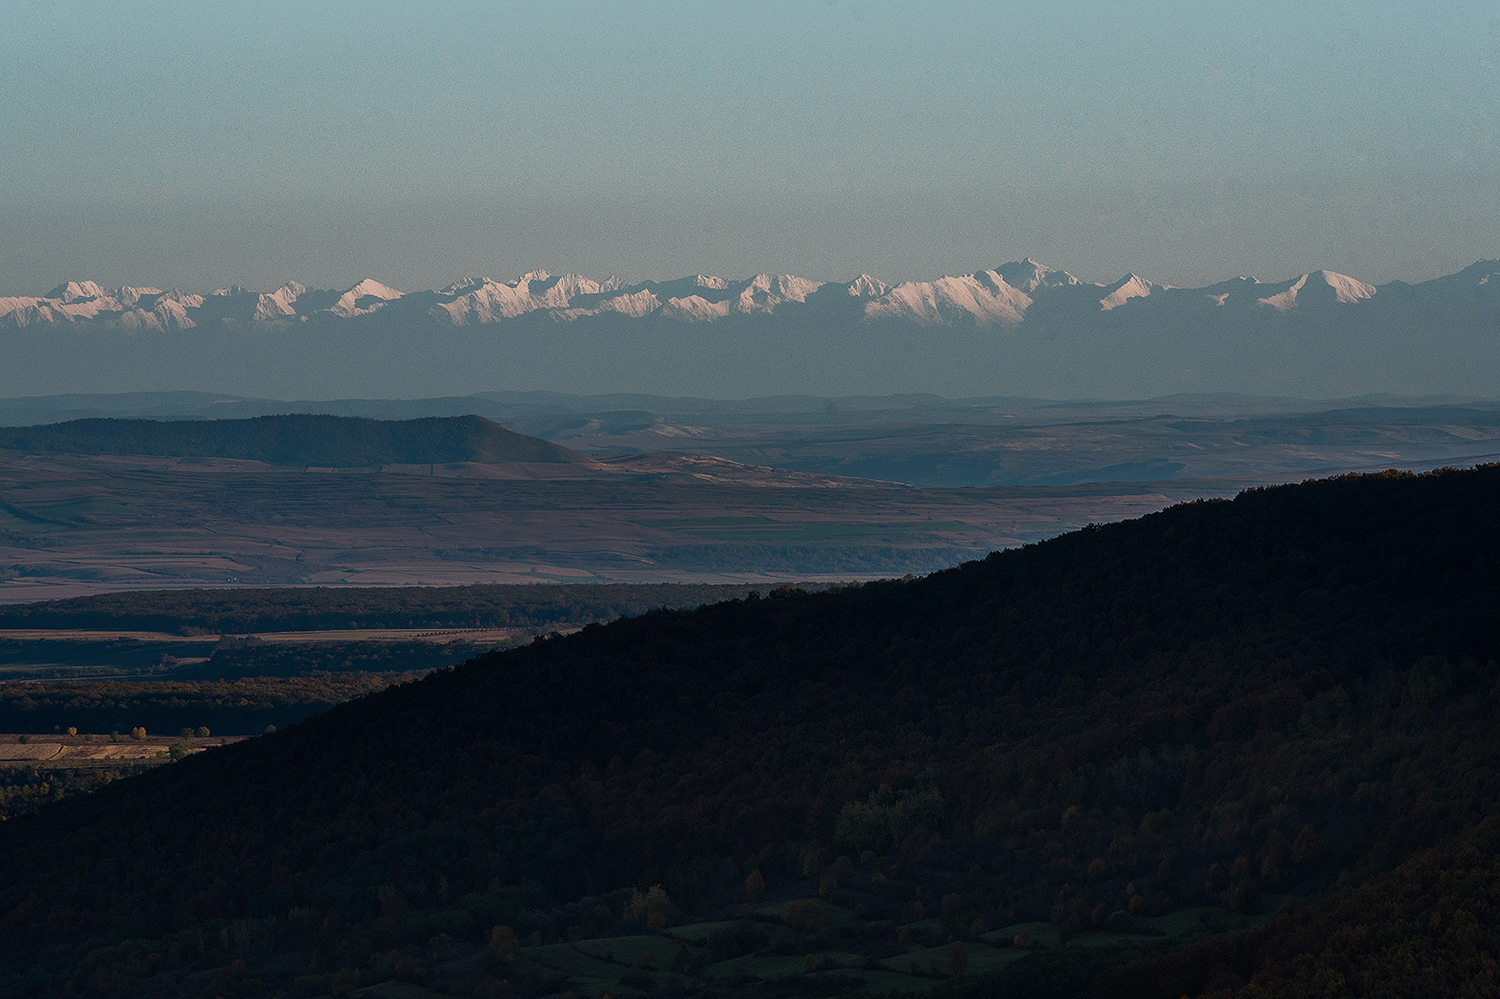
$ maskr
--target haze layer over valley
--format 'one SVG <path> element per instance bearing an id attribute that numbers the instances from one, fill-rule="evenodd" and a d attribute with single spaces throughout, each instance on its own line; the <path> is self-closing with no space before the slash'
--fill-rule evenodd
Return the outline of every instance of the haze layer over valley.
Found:
<path id="1" fill-rule="evenodd" d="M 437 290 L 403 292 L 368 279 L 343 290 L 312 291 L 293 281 L 269 293 L 233 288 L 202 294 L 71 281 L 41 296 L 0 298 L 0 333 L 11 361 L 0 375 L 0 391 L 7 395 L 197 389 L 286 397 L 454 395 L 501 389 L 653 393 L 724 398 L 796 393 L 834 395 L 910 392 L 1067 398 L 1144 398 L 1182 392 L 1230 392 L 1325 398 L 1371 393 L 1487 395 L 1500 372 L 1500 263 L 1486 260 L 1431 282 L 1374 285 L 1324 269 L 1273 283 L 1238 277 L 1200 288 L 1172 288 L 1131 273 L 1109 283 L 1090 283 L 1028 259 L 968 274 L 889 285 L 867 274 L 841 283 L 765 274 L 738 281 L 702 275 L 633 284 L 536 271 L 509 282 L 470 277 Z"/>

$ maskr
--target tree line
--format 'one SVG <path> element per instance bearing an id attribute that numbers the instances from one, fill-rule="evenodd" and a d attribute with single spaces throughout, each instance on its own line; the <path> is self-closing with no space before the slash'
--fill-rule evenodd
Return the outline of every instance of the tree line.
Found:
<path id="1" fill-rule="evenodd" d="M 515 585 L 491 584 L 445 587 L 290 587 L 128 591 L 0 607 L 0 628 L 122 630 L 150 631 L 189 635 L 356 629 L 429 629 L 496 628 L 541 629 L 610 620 L 662 607 L 686 607 L 744 597 L 753 585 L 580 583 Z"/>

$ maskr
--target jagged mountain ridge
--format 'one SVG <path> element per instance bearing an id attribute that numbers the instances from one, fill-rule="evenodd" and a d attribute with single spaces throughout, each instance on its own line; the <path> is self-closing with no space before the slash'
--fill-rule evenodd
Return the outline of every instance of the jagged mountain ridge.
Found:
<path id="1" fill-rule="evenodd" d="M 0 297 L 0 329 L 92 323 L 127 330 L 179 330 L 218 324 L 288 325 L 311 320 L 340 320 L 374 315 L 455 326 L 492 324 L 529 316 L 563 322 L 604 315 L 684 322 L 710 322 L 727 317 L 801 313 L 855 321 L 899 321 L 924 326 L 1016 326 L 1033 319 L 1067 317 L 1078 320 L 1116 310 L 1184 315 L 1218 312 L 1309 313 L 1339 307 L 1373 309 L 1392 301 L 1438 305 L 1498 297 L 1500 261 L 1481 261 L 1455 274 L 1413 285 L 1397 281 L 1380 287 L 1324 269 L 1276 283 L 1240 277 L 1201 288 L 1175 288 L 1132 273 L 1106 284 L 1088 282 L 1028 259 L 969 274 L 889 285 L 867 274 L 845 282 L 821 282 L 790 275 L 762 275 L 735 281 L 704 275 L 628 285 L 614 276 L 601 282 L 575 274 L 551 275 L 538 269 L 508 283 L 474 276 L 435 290 L 402 292 L 369 278 L 344 291 L 311 289 L 292 281 L 269 293 L 232 288 L 201 294 L 132 287 L 109 290 L 92 281 L 70 281 L 39 297 Z"/>

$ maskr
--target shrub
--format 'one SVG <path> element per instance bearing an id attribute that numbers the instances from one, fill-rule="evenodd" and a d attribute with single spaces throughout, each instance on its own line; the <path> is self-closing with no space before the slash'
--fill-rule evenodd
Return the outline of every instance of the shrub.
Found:
<path id="1" fill-rule="evenodd" d="M 766 883 L 760 871 L 755 869 L 745 880 L 744 889 L 747 902 L 753 905 L 765 891 L 767 887 Z"/>
<path id="2" fill-rule="evenodd" d="M 821 901 L 812 899 L 803 899 L 789 902 L 786 912 L 786 924 L 795 931 L 815 936 L 826 934 L 831 928 L 831 909 Z"/>
<path id="3" fill-rule="evenodd" d="M 488 944 L 482 956 L 483 962 L 491 966 L 503 964 L 508 965 L 514 963 L 519 944 L 513 929 L 507 925 L 497 925 L 492 929 Z"/>
<path id="4" fill-rule="evenodd" d="M 624 917 L 627 922 L 643 923 L 653 929 L 660 929 L 666 926 L 673 912 L 673 905 L 661 885 L 655 885 L 643 894 L 637 889 L 625 910 Z"/>

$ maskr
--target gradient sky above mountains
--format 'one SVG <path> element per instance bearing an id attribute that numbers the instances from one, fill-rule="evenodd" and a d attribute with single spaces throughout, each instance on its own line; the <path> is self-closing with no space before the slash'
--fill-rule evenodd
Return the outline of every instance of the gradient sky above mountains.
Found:
<path id="1" fill-rule="evenodd" d="M 507 279 L 535 267 L 638 280 L 702 271 L 740 277 L 767 270 L 842 280 L 866 270 L 888 281 L 960 273 L 1030 254 L 1095 281 L 1133 270 L 1175 285 L 1204 284 L 1238 272 L 1275 280 L 1323 266 L 1374 282 L 1431 278 L 1500 252 L 1500 10 L 1487 3 L 1238 4 L 762 3 L 750 8 L 698 3 L 55 3 L 14 0 L 0 8 L 0 294 L 38 294 L 68 278 L 199 290 L 233 284 L 270 288 L 290 277 L 332 288 L 370 275 L 400 288 L 430 287 L 466 272 Z"/>

